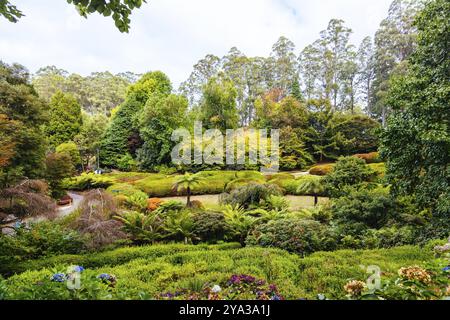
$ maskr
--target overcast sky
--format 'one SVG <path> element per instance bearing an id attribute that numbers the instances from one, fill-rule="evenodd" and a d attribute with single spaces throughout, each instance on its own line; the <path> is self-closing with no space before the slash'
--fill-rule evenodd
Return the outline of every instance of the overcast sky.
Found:
<path id="1" fill-rule="evenodd" d="M 325 29 L 331 18 L 342 18 L 353 31 L 352 42 L 357 44 L 367 35 L 373 36 L 385 15 L 392 0 L 150 0 L 132 15 L 131 31 L 127 34 L 121 34 L 115 27 L 112 19 L 93 14 L 87 20 L 79 16 L 75 9 L 64 0 L 11 0 L 27 15 L 14 25 L 0 17 L 0 59 L 8 63 L 19 62 L 34 72 L 42 66 L 51 65 L 84 75 L 94 71 L 110 71 L 114 73 L 125 71 L 140 73 L 152 70 L 160 70 L 168 74 L 176 86 L 187 78 L 196 62 L 208 53 L 223 56 L 233 45 L 249 56 L 268 56 L 275 41 L 283 34 L 296 44 L 298 54 L 307 45 L 317 39 L 320 31 Z"/>

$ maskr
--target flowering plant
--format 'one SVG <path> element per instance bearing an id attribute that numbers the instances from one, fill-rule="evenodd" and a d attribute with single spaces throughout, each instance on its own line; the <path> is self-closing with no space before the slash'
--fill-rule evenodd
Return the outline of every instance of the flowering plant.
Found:
<path id="1" fill-rule="evenodd" d="M 243 299 L 248 300 L 284 300 L 283 296 L 279 293 L 277 286 L 273 284 L 267 284 L 265 280 L 258 279 L 250 275 L 240 274 L 242 275 L 232 275 L 226 282 L 221 285 L 205 285 L 203 289 L 199 291 L 186 290 L 186 289 L 179 290 L 173 293 L 167 292 L 158 295 L 157 299 L 171 300 L 176 299 L 199 300 L 239 300 Z"/>

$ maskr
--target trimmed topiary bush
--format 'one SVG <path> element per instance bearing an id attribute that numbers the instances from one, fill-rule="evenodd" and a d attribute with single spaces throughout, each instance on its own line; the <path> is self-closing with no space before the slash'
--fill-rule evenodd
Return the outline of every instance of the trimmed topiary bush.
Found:
<path id="1" fill-rule="evenodd" d="M 79 176 L 74 177 L 70 178 L 64 180 L 62 184 L 63 188 L 67 190 L 83 191 L 87 190 L 100 188 L 105 189 L 112 185 L 114 182 L 114 180 L 106 176 L 98 175 L 91 173 L 84 173 Z"/>
<path id="2" fill-rule="evenodd" d="M 334 235 L 327 226 L 323 225 L 316 221 L 294 218 L 287 218 L 285 219 L 273 220 L 265 224 L 257 226 L 248 236 L 246 242 L 247 245 L 256 245 L 264 247 L 275 247 L 304 256 L 316 251 L 327 250 L 331 250 L 336 248 L 336 241 Z"/>
<path id="3" fill-rule="evenodd" d="M 312 175 L 323 176 L 327 175 L 333 171 L 334 165 L 335 164 L 319 164 L 321 165 L 316 165 L 311 168 L 310 167 L 309 173 Z"/>
<path id="4" fill-rule="evenodd" d="M 378 163 L 382 162 L 378 152 L 373 152 L 369 153 L 359 154 L 352 155 L 355 157 L 363 160 L 368 164 L 374 163 Z"/>
<path id="5" fill-rule="evenodd" d="M 213 212 L 203 212 L 197 214 L 193 216 L 193 232 L 194 238 L 198 241 L 212 243 L 216 243 L 219 241 L 223 241 L 227 232 L 227 226 L 224 215 L 223 213 Z"/>
<path id="6" fill-rule="evenodd" d="M 282 195 L 282 191 L 278 186 L 271 184 L 256 184 L 252 183 L 233 190 L 229 193 L 225 193 L 221 194 L 219 199 L 221 204 L 226 204 L 230 205 L 234 207 L 244 208 L 257 207 L 261 205 L 269 196 L 274 195 Z"/>

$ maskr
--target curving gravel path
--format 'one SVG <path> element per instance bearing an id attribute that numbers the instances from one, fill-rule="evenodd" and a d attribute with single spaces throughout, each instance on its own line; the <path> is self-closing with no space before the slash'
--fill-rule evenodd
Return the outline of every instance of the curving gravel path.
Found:
<path id="1" fill-rule="evenodd" d="M 67 206 L 60 207 L 56 210 L 58 210 L 58 217 L 64 217 L 70 214 L 79 208 L 80 205 L 84 198 L 84 195 L 77 193 L 71 192 L 67 192 L 68 195 L 73 199 L 73 203 L 71 205 Z"/>

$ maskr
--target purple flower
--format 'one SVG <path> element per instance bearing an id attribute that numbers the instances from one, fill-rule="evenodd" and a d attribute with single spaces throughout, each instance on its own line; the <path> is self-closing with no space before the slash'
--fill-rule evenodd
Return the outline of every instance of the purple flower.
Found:
<path id="1" fill-rule="evenodd" d="M 80 273 L 84 271 L 85 269 L 84 267 L 80 266 L 74 266 L 73 268 L 73 272 L 77 272 Z"/>
<path id="2" fill-rule="evenodd" d="M 271 300 L 282 300 L 282 298 L 281 297 L 277 295 L 273 295 L 271 298 Z"/>
<path id="3" fill-rule="evenodd" d="M 102 273 L 104 274 L 100 274 L 97 278 L 102 279 L 100 280 L 105 281 L 114 282 L 116 278 L 114 277 L 116 276 L 108 274 L 106 273 Z"/>
<path id="4" fill-rule="evenodd" d="M 449 271 L 450 271 L 450 265 L 445 267 L 441 270 L 446 272 Z"/>
<path id="5" fill-rule="evenodd" d="M 58 282 L 64 282 L 66 279 L 66 275 L 63 273 L 58 273 L 54 274 L 51 278 L 51 281 Z"/>

